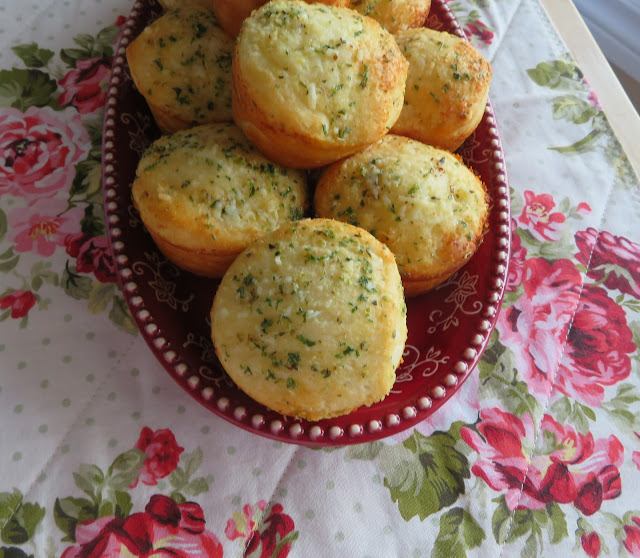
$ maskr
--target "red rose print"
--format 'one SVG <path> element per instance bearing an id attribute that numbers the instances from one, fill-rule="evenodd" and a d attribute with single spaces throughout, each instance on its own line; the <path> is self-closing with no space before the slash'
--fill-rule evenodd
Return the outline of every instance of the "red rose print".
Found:
<path id="1" fill-rule="evenodd" d="M 634 557 L 640 557 L 640 517 L 635 516 L 631 518 L 632 524 L 623 526 L 625 534 L 625 538 L 623 541 L 623 545 L 629 554 Z"/>
<path id="2" fill-rule="evenodd" d="M 575 212 L 579 215 L 584 216 L 589 215 L 592 211 L 590 205 L 584 202 L 580 202 L 577 207 Z"/>
<path id="3" fill-rule="evenodd" d="M 532 191 L 524 191 L 525 199 L 525 206 L 521 214 L 518 218 L 518 223 L 524 228 L 530 231 L 535 238 L 541 241 L 556 241 L 560 238 L 558 232 L 565 221 L 565 216 L 561 213 L 552 211 L 555 206 L 554 198 L 548 194 L 535 195 Z"/>
<path id="4" fill-rule="evenodd" d="M 632 454 L 632 461 L 640 471 L 640 451 L 634 451 Z M 639 439 L 640 439 L 640 434 L 636 432 L 634 432 L 635 436 Z"/>
<path id="5" fill-rule="evenodd" d="M 29 311 L 36 304 L 36 297 L 32 291 L 16 290 L 0 298 L 0 309 L 6 309 L 11 308 L 10 316 L 14 319 L 22 318 L 27 315 Z"/>
<path id="6" fill-rule="evenodd" d="M 511 246 L 511 255 L 510 259 L 507 279 L 505 287 L 506 291 L 514 292 L 521 283 L 523 274 L 525 259 L 527 255 L 527 249 L 523 246 L 519 235 L 517 234 L 516 229 L 517 225 L 515 219 L 511 219 L 511 231 L 512 235 Z"/>
<path id="7" fill-rule="evenodd" d="M 117 282 L 117 277 L 107 237 L 89 237 L 81 233 L 80 234 L 68 235 L 65 239 L 65 245 L 67 253 L 73 257 L 77 257 L 76 267 L 76 271 L 80 273 L 93 273 L 100 282 L 104 283 Z"/>
<path id="8" fill-rule="evenodd" d="M 64 240 L 65 249 L 67 254 L 75 258 L 77 257 L 80 251 L 81 246 L 90 238 L 87 234 L 83 233 L 75 233 L 66 236 Z"/>
<path id="9" fill-rule="evenodd" d="M 86 158 L 91 146 L 88 134 L 83 126 L 79 114 L 74 110 L 55 111 L 49 107 L 40 108 L 32 106 L 23 113 L 13 108 L 5 108 L 0 114 L 0 195 L 9 194 L 29 198 L 31 202 L 42 196 L 52 196 L 58 191 L 70 185 L 75 173 L 74 163 Z"/>
<path id="10" fill-rule="evenodd" d="M 205 522 L 202 510 L 198 504 L 190 503 L 177 504 L 168 497 L 161 495 L 153 495 L 143 512 L 134 514 L 126 518 L 107 517 L 77 525 L 75 534 L 78 545 L 67 548 L 61 558 L 105 558 L 119 556 L 147 557 L 156 556 L 173 556 L 181 558 L 223 558 L 223 548 L 216 536 L 205 529 Z"/>
<path id="11" fill-rule="evenodd" d="M 570 260 L 559 260 L 552 264 L 540 258 L 533 258 L 525 262 L 523 285 L 525 293 L 518 301 L 499 316 L 497 325 L 502 343 L 514 351 L 518 369 L 524 376 L 532 392 L 536 394 L 548 395 L 553 387 L 568 396 L 592 406 L 600 405 L 604 397 L 604 386 L 614 385 L 629 376 L 631 368 L 630 354 L 636 349 L 632 333 L 627 324 L 624 310 L 609 297 L 604 289 L 588 284 L 581 289 L 581 279 L 578 271 Z"/>
<path id="12" fill-rule="evenodd" d="M 609 289 L 616 290 L 640 299 L 640 245 L 634 243 L 623 237 L 616 236 L 606 231 L 599 232 L 591 227 L 584 231 L 579 231 L 575 236 L 576 245 L 579 251 L 575 256 L 577 260 L 587 268 L 587 276 L 604 284 Z"/>
<path id="13" fill-rule="evenodd" d="M 488 45 L 491 44 L 494 37 L 494 33 L 482 22 L 480 20 L 476 20 L 473 22 L 469 22 L 464 25 L 464 32 L 468 39 L 469 39 L 473 36 L 479 37 L 477 38 Z"/>
<path id="14" fill-rule="evenodd" d="M 80 227 L 79 223 L 84 213 L 81 208 L 77 207 L 67 210 L 67 202 L 60 199 L 40 199 L 30 206 L 14 209 L 8 216 L 10 239 L 14 242 L 16 252 L 23 252 L 33 251 L 44 257 L 49 257 L 54 253 L 57 246 L 64 246 L 68 235 L 77 231 Z"/>
<path id="15" fill-rule="evenodd" d="M 627 324 L 625 311 L 609 297 L 605 289 L 592 285 L 585 285 L 568 336 L 565 351 L 566 355 L 556 379 L 556 387 L 565 394 L 592 406 L 600 405 L 604 397 L 604 386 L 614 385 L 628 377 L 631 371 L 631 361 L 629 355 L 637 349 L 633 339 L 633 334 Z"/>
<path id="16" fill-rule="evenodd" d="M 225 533 L 228 539 L 233 540 L 240 538 L 246 539 L 244 556 L 255 558 L 287 558 L 293 542 L 297 537 L 294 523 L 291 517 L 283 512 L 283 507 L 277 503 L 272 505 L 265 519 L 264 515 L 266 509 L 266 501 L 260 500 L 255 507 L 247 504 L 243 508 L 243 514 L 235 513 L 232 519 L 227 522 Z M 263 521 L 257 520 L 261 524 L 257 526 L 253 516 L 258 511 Z"/>
<path id="17" fill-rule="evenodd" d="M 61 106 L 72 104 L 76 107 L 79 113 L 84 114 L 90 113 L 103 106 L 106 100 L 106 94 L 103 88 L 107 83 L 110 73 L 110 61 L 103 59 L 96 58 L 92 59 L 77 60 L 76 68 L 66 74 L 58 83 L 64 90 L 57 101 Z"/>
<path id="18" fill-rule="evenodd" d="M 601 541 L 599 535 L 594 531 L 589 534 L 583 533 L 581 537 L 581 544 L 586 554 L 591 558 L 597 558 L 600 552 L 601 548 Z"/>
<path id="19" fill-rule="evenodd" d="M 599 511 L 602 501 L 617 498 L 621 491 L 619 468 L 623 461 L 624 447 L 615 436 L 595 441 L 591 433 L 584 435 L 577 432 L 570 426 L 562 426 L 548 415 L 544 416 L 540 426 L 539 439 L 544 441 L 543 446 L 537 450 L 529 462 L 525 454 L 531 454 L 530 445 L 534 439 L 534 426 L 530 416 L 526 414 L 519 418 L 495 408 L 482 410 L 480 414 L 480 421 L 474 428 L 464 427 L 461 431 L 461 438 L 480 455 L 471 471 L 496 491 L 506 491 L 505 499 L 509 509 L 542 509 L 550 502 L 571 503 L 587 516 Z"/>
<path id="20" fill-rule="evenodd" d="M 146 453 L 147 457 L 144 463 L 138 479 L 131 485 L 131 488 L 135 487 L 140 479 L 144 485 L 157 485 L 157 481 L 167 476 L 176 469 L 179 462 L 180 454 L 185 450 L 178 445 L 172 432 L 167 429 L 161 429 L 154 432 L 148 427 L 144 427 L 134 447 Z"/>

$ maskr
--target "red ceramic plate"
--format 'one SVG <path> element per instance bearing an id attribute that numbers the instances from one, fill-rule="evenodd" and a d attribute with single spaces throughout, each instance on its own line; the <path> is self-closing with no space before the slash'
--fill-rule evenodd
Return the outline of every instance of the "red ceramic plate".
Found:
<path id="1" fill-rule="evenodd" d="M 209 313 L 218 282 L 182 271 L 165 259 L 151 240 L 131 203 L 130 191 L 140 154 L 159 134 L 144 100 L 137 92 L 130 77 L 125 55 L 125 48 L 151 20 L 161 13 L 154 0 L 143 2 L 138 0 L 123 31 L 115 57 L 106 110 L 103 140 L 103 179 L 105 208 L 111 244 L 123 291 L 134 319 L 151 350 L 172 378 L 196 400 L 217 415 L 250 432 L 285 442 L 316 446 L 338 446 L 372 441 L 403 431 L 436 412 L 452 397 L 475 368 L 493 330 L 503 295 L 510 248 L 510 201 L 504 158 L 499 135 L 490 104 L 478 129 L 458 151 L 466 163 L 476 171 L 487 185 L 492 201 L 489 230 L 482 245 L 469 263 L 444 284 L 426 295 L 408 301 L 408 341 L 392 392 L 385 400 L 342 417 L 314 422 L 301 421 L 275 413 L 249 398 L 232 383 L 217 360 L 210 337 Z M 427 26 L 461 35 L 462 31 L 444 0 L 433 0 Z"/>

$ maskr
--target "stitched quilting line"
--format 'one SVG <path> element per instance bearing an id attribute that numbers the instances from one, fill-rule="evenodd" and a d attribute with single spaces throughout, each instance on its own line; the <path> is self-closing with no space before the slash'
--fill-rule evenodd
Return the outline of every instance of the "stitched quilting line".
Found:
<path id="1" fill-rule="evenodd" d="M 520 9 L 524 0 L 519 0 L 519 1 L 512 13 L 510 18 L 508 19 L 507 24 L 502 34 L 498 38 L 497 43 L 493 44 L 493 51 L 488 58 L 490 62 L 492 62 L 501 46 L 508 31 L 511 27 L 516 14 Z"/>
<path id="2" fill-rule="evenodd" d="M 71 423 L 67 430 L 61 438 L 59 443 L 54 450 L 49 458 L 35 476 L 35 478 L 24 493 L 21 503 L 13 510 L 10 517 L 6 520 L 5 525 L 10 522 L 22 503 L 26 501 L 28 496 L 32 492 L 38 481 L 39 476 L 50 466 L 54 458 L 58 456 L 64 443 L 76 426 L 86 410 L 92 405 L 103 388 L 111 378 L 115 370 L 119 368 L 121 364 L 128 355 L 136 342 L 140 338 L 133 338 L 129 344 L 108 372 L 105 378 L 96 388 L 93 394 L 88 399 L 85 405 L 81 408 L 76 417 Z"/>
<path id="3" fill-rule="evenodd" d="M 581 274 L 582 280 L 577 302 L 568 325 L 567 332 L 562 345 L 558 368 L 556 368 L 550 381 L 550 389 L 538 421 L 534 436 L 532 448 L 523 477 L 525 480 L 530 469 L 532 461 L 536 455 L 537 443 L 539 439 L 542 421 L 549 407 L 549 402 L 554 391 L 555 381 L 560 367 L 565 357 L 569 336 L 571 332 L 577 311 L 580 305 L 585 284 L 585 278 L 589 272 L 593 255 L 602 231 L 604 221 L 611 203 L 611 199 L 615 190 L 616 180 L 614 175 L 611 181 L 605 200 L 602 214 L 597 227 L 597 232 L 595 240 L 588 257 L 585 272 Z M 522 499 L 524 488 L 524 481 L 520 489 L 520 495 L 518 499 L 518 503 L 515 507 L 511 515 L 511 525 L 508 531 L 501 549 L 500 556 L 502 556 L 506 546 L 506 542 L 514 526 L 514 516 L 519 503 Z M 542 19 L 553 29 L 553 26 L 538 0 L 534 3 L 542 15 Z M 560 39 L 556 42 L 567 52 L 567 47 Z M 555 37 L 558 35 L 551 34 Z"/>

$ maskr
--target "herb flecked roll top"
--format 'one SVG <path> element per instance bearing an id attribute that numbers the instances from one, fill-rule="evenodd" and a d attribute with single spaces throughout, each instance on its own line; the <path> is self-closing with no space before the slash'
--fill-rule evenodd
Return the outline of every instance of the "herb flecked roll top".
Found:
<path id="1" fill-rule="evenodd" d="M 206 123 L 232 121 L 231 91 L 232 87 L 231 70 L 234 41 L 219 26 L 213 10 L 194 7 L 185 7 L 169 11 L 145 28 L 142 32 L 128 47 L 126 53 L 132 77 L 138 90 L 145 98 L 161 131 L 168 133 Z"/>
<path id="2" fill-rule="evenodd" d="M 216 294 L 212 311 L 212 336 L 217 354 L 224 368 L 240 389 L 259 402 L 282 414 L 313 420 L 346 414 L 362 405 L 369 405 L 382 399 L 389 393 L 395 380 L 395 371 L 401 360 L 407 335 L 406 310 L 400 277 L 392 253 L 365 230 L 329 219 L 305 219 L 284 226 L 258 240 L 238 257 L 226 273 Z"/>
<path id="3" fill-rule="evenodd" d="M 134 203 L 144 223 L 160 249 L 177 264 L 185 269 L 207 276 L 220 277 L 236 255 L 252 241 L 288 221 L 302 218 L 309 205 L 306 176 L 303 172 L 285 168 L 266 159 L 233 124 L 208 124 L 162 137 L 145 152 L 138 165 L 132 193 Z"/>
<path id="4" fill-rule="evenodd" d="M 394 124 L 402 108 L 407 69 L 407 64 L 393 37 L 374 20 L 363 16 L 350 9 L 291 0 L 275 0 L 258 9 L 245 21 L 237 41 L 233 63 L 233 107 L 234 119 L 252 141 L 270 158 L 288 166 L 299 168 L 314 168 L 330 163 L 363 148 L 386 134 Z"/>

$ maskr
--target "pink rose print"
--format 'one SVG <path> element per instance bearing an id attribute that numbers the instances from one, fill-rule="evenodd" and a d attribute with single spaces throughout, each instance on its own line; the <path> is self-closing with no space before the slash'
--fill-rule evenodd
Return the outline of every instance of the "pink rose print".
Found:
<path id="1" fill-rule="evenodd" d="M 625 538 L 623 541 L 623 545 L 629 554 L 634 557 L 640 557 L 640 517 L 635 516 L 631 518 L 632 524 L 623 526 L 625 534 Z"/>
<path id="2" fill-rule="evenodd" d="M 106 100 L 106 93 L 103 89 L 107 82 L 110 74 L 110 61 L 104 59 L 94 58 L 94 59 L 77 60 L 76 68 L 67 73 L 58 83 L 64 90 L 57 101 L 62 105 L 74 104 L 80 114 L 88 114 L 103 106 Z"/>
<path id="3" fill-rule="evenodd" d="M 629 376 L 631 368 L 630 354 L 635 350 L 632 333 L 627 324 L 624 310 L 609 297 L 604 289 L 591 285 L 581 286 L 580 274 L 570 260 L 559 260 L 552 264 L 540 258 L 534 258 L 525 262 L 523 285 L 525 293 L 518 301 L 499 316 L 497 324 L 502 342 L 514 351 L 518 367 L 534 394 L 549 395 L 552 385 L 561 392 L 588 405 L 598 406 L 604 398 L 604 386 L 614 385 Z"/>
<path id="4" fill-rule="evenodd" d="M 506 284 L 505 287 L 506 291 L 514 292 L 521 283 L 523 274 L 525 259 L 527 255 L 527 249 L 523 246 L 519 235 L 517 234 L 516 229 L 517 225 L 515 219 L 511 219 L 511 231 L 512 235 L 511 246 L 511 254 Z"/>
<path id="5" fill-rule="evenodd" d="M 574 257 L 587 268 L 587 276 L 604 284 L 608 289 L 616 290 L 640 299 L 640 245 L 634 243 L 623 237 L 614 235 L 607 231 L 599 232 L 595 229 L 590 227 L 584 231 L 577 232 L 575 236 L 576 245 L 579 251 Z"/>
<path id="6" fill-rule="evenodd" d="M 65 245 L 67 253 L 73 257 L 77 257 L 76 271 L 80 273 L 93 273 L 98 280 L 103 283 L 117 282 L 117 276 L 107 237 L 92 237 L 79 233 L 80 234 L 70 235 L 65 239 Z"/>
<path id="7" fill-rule="evenodd" d="M 157 481 L 167 476 L 177 468 L 180 456 L 184 449 L 178 445 L 172 432 L 168 429 L 161 429 L 154 432 L 150 428 L 145 426 L 142 430 L 139 438 L 134 447 L 146 453 L 147 457 L 144 463 L 140 474 L 138 478 L 131 486 L 131 488 L 137 486 L 139 479 L 143 484 L 152 486 L 157 485 Z"/>
<path id="8" fill-rule="evenodd" d="M 578 433 L 570 426 L 562 426 L 548 415 L 544 416 L 540 426 L 540 438 L 545 444 L 527 461 L 522 443 L 534 440 L 534 426 L 530 416 L 526 412 L 521 418 L 494 408 L 480 411 L 480 421 L 474 428 L 464 427 L 461 431 L 461 438 L 480 455 L 472 467 L 472 472 L 486 482 L 495 491 L 506 491 L 505 500 L 510 510 L 521 509 L 542 509 L 550 502 L 565 504 L 572 503 L 579 511 L 588 516 L 599 510 L 603 501 L 616 498 L 620 495 L 621 487 L 619 468 L 623 461 L 624 448 L 616 436 L 595 440 L 591 433 L 584 435 Z"/>
<path id="9" fill-rule="evenodd" d="M 16 290 L 0 298 L 0 309 L 11 309 L 10 314 L 11 318 L 16 319 L 25 317 L 31 309 L 36 304 L 36 298 L 33 292 L 22 290 Z"/>
<path id="10" fill-rule="evenodd" d="M 531 391 L 536 394 L 548 395 L 559 367 L 563 352 L 562 347 L 579 298 L 581 275 L 570 260 L 559 260 L 552 264 L 540 258 L 533 258 L 524 262 L 523 277 L 524 294 L 515 304 L 500 314 L 497 323 L 501 342 L 514 351 L 517 367 L 525 377 Z"/>
<path id="11" fill-rule="evenodd" d="M 587 555 L 591 558 L 597 558 L 600 553 L 601 547 L 601 541 L 599 535 L 594 531 L 589 534 L 583 533 L 581 537 L 581 544 L 583 549 Z"/>
<path id="12" fill-rule="evenodd" d="M 134 557 L 169 556 L 181 558 L 223 558 L 223 548 L 216 536 L 205 529 L 205 519 L 201 507 L 195 503 L 176 504 L 172 499 L 162 495 L 153 495 L 143 512 L 133 514 L 127 518 L 107 517 L 77 525 L 75 534 L 78 545 L 67 548 L 61 558 L 107 558 L 119 556 L 130 556 Z"/>
<path id="13" fill-rule="evenodd" d="M 479 40 L 488 45 L 491 44 L 494 37 L 494 33 L 483 22 L 479 20 L 475 20 L 474 22 L 469 22 L 464 25 L 464 32 L 468 40 L 473 36 L 476 36 Z"/>
<path id="14" fill-rule="evenodd" d="M 555 206 L 554 198 L 548 194 L 535 195 L 532 191 L 528 190 L 524 192 L 525 198 L 525 206 L 521 214 L 518 218 L 518 223 L 524 228 L 530 231 L 535 238 L 541 241 L 556 241 L 560 238 L 558 232 L 565 221 L 565 216 L 561 213 L 552 211 Z"/>
<path id="15" fill-rule="evenodd" d="M 283 512 L 283 507 L 277 503 L 272 505 L 265 519 L 264 516 L 267 505 L 265 501 L 261 499 L 254 507 L 248 504 L 243 507 L 243 514 L 235 513 L 232 519 L 228 520 L 225 530 L 225 534 L 230 541 L 240 538 L 246 539 L 244 556 L 255 558 L 287 558 L 293 542 L 297 537 L 294 523 L 291 517 Z M 257 510 L 263 519 L 260 523 L 263 528 L 260 532 L 253 517 Z"/>
<path id="16" fill-rule="evenodd" d="M 40 199 L 29 207 L 17 208 L 12 211 L 8 217 L 11 241 L 15 244 L 15 251 L 20 252 L 26 252 L 33 251 L 44 257 L 49 257 L 54 253 L 57 246 L 64 246 L 66 237 L 70 234 L 76 232 L 80 227 L 79 223 L 84 213 L 82 209 L 77 207 L 67 210 L 67 201 L 59 199 Z"/>
<path id="17" fill-rule="evenodd" d="M 39 197 L 50 197 L 60 190 L 70 185 L 75 173 L 74 163 L 86 158 L 91 146 L 88 134 L 83 125 L 79 115 L 73 108 L 55 112 L 51 107 L 39 107 L 31 106 L 23 113 L 13 108 L 4 109 L 0 114 L 0 195 L 7 194 L 25 197 L 32 202 Z"/>

